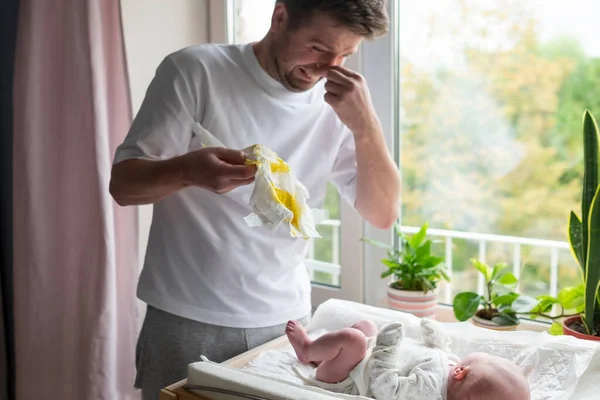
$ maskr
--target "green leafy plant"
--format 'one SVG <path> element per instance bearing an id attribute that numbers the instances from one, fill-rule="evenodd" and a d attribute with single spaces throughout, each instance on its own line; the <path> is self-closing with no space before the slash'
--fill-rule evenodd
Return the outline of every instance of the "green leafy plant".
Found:
<path id="1" fill-rule="evenodd" d="M 540 318 L 552 321 L 553 323 L 548 332 L 554 335 L 563 334 L 563 326 L 557 320 L 579 315 L 582 311 L 584 306 L 584 284 L 573 287 L 568 287 L 561 290 L 556 297 L 545 295 L 539 296 L 535 299 L 527 296 L 521 296 L 513 303 L 513 307 L 517 315 L 525 316 L 534 320 Z M 560 312 L 552 314 L 551 313 L 556 306 Z"/>
<path id="2" fill-rule="evenodd" d="M 482 262 L 476 259 L 471 259 L 471 264 L 484 276 L 486 287 L 486 292 L 484 296 L 478 294 L 473 292 L 463 292 L 456 295 L 453 302 L 453 308 L 455 316 L 459 321 L 465 321 L 475 316 L 491 321 L 499 325 L 506 326 L 515 325 L 519 323 L 518 317 L 515 311 L 511 306 L 520 295 L 514 291 L 518 282 L 517 278 L 507 270 L 507 265 L 504 263 L 497 263 L 493 268 Z"/>
<path id="3" fill-rule="evenodd" d="M 363 241 L 388 251 L 388 257 L 380 261 L 387 267 L 381 274 L 381 278 L 385 279 L 391 276 L 393 280 L 390 286 L 396 289 L 427 292 L 436 289 L 441 280 L 450 281 L 443 263 L 443 258 L 432 255 L 431 250 L 432 241 L 426 238 L 428 225 L 426 222 L 417 233 L 410 237 L 403 234 L 399 226 L 395 225 L 394 231 L 398 239 L 398 244 L 390 245 L 374 240 L 363 238 Z"/>
<path id="4" fill-rule="evenodd" d="M 562 289 L 555 297 L 544 295 L 535 298 L 521 295 L 515 291 L 518 284 L 518 280 L 515 275 L 508 271 L 507 263 L 496 263 L 493 268 L 476 259 L 471 259 L 471 264 L 484 276 L 486 287 L 486 292 L 484 296 L 471 292 L 463 292 L 456 295 L 453 302 L 453 308 L 455 316 L 459 321 L 465 321 L 474 316 L 491 321 L 501 326 L 509 326 L 518 324 L 520 316 L 535 319 L 541 318 L 554 321 L 549 331 L 553 334 L 562 334 L 562 325 L 556 322 L 560 319 L 576 315 L 583 309 L 584 297 L 584 285 Z M 561 311 L 555 314 L 551 313 L 554 307 L 558 307 Z M 573 314 L 568 314 L 567 311 L 573 311 Z"/>
<path id="5" fill-rule="evenodd" d="M 570 214 L 568 232 L 570 247 L 573 255 L 580 266 L 584 283 L 584 304 L 581 313 L 581 318 L 585 332 L 580 332 L 590 335 L 600 335 L 600 275 L 600 197 L 599 174 L 599 131 L 598 126 L 592 114 L 586 110 L 583 119 L 584 167 L 584 173 L 581 206 L 582 220 L 572 210 Z"/>

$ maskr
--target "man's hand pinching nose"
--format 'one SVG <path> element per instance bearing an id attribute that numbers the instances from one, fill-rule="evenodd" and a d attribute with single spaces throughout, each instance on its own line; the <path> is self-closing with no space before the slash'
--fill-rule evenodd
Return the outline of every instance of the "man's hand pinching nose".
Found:
<path id="1" fill-rule="evenodd" d="M 324 97 L 325 101 L 333 108 L 342 122 L 355 134 L 366 134 L 375 129 L 378 123 L 378 120 L 372 106 L 371 100 L 367 85 L 363 77 L 359 74 L 344 67 L 338 66 L 328 68 L 327 79 L 325 86 L 327 92 Z"/>

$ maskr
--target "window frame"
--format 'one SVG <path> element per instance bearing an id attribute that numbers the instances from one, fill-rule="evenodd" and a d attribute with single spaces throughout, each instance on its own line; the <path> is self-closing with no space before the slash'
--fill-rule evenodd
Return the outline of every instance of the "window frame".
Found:
<path id="1" fill-rule="evenodd" d="M 399 74 L 394 73 L 399 67 L 398 40 L 398 24 L 397 1 L 388 1 L 389 29 L 387 34 L 373 41 L 367 41 L 362 45 L 363 61 L 361 72 L 367 83 L 370 91 L 373 105 L 381 123 L 388 149 L 397 165 L 400 166 L 400 146 L 401 142 L 400 125 L 399 101 Z M 387 256 L 386 251 L 363 243 L 364 253 L 364 303 L 372 306 L 387 307 L 387 287 L 391 279 L 381 279 L 380 274 L 383 270 L 381 260 Z M 363 225 L 364 236 L 392 245 L 396 239 L 393 234 L 393 230 L 383 230 L 375 228 L 364 220 Z M 398 219 L 399 224 L 401 220 L 401 214 Z"/>
<path id="2" fill-rule="evenodd" d="M 208 43 L 230 43 L 233 37 L 234 28 L 233 23 L 231 20 L 232 14 L 230 11 L 234 8 L 233 0 L 207 0 L 208 20 Z"/>

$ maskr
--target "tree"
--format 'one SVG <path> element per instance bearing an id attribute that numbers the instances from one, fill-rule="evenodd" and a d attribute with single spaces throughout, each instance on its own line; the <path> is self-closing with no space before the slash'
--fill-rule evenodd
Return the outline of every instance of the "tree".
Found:
<path id="1" fill-rule="evenodd" d="M 457 51 L 454 63 L 441 64 L 434 68 L 424 68 L 413 62 L 410 54 L 402 54 L 401 84 L 402 130 L 403 223 L 417 226 L 427 219 L 433 226 L 465 231 L 498 233 L 507 235 L 564 240 L 569 211 L 578 206 L 582 173 L 581 116 L 585 108 L 600 108 L 600 99 L 589 88 L 600 87 L 600 61 L 588 59 L 574 40 L 562 37 L 548 43 L 540 43 L 534 11 L 523 2 L 505 0 L 492 3 L 472 0 L 455 0 L 451 9 L 459 10 L 458 16 L 445 9 L 428 18 L 432 41 L 442 41 Z M 526 249 L 522 255 L 531 270 L 547 275 L 548 255 Z M 458 250 L 454 265 L 466 264 L 476 247 L 470 245 Z M 505 250 L 492 250 L 488 257 L 506 258 Z"/>

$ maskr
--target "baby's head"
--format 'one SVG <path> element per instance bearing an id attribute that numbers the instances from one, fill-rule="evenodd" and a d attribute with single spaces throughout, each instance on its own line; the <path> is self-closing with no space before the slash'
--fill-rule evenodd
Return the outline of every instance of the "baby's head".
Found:
<path id="1" fill-rule="evenodd" d="M 478 400 L 482 399 L 489 400 L 530 400 L 530 390 L 527 380 L 517 365 L 503 358 L 483 353 L 471 353 L 451 368 L 448 378 L 448 400 Z"/>

